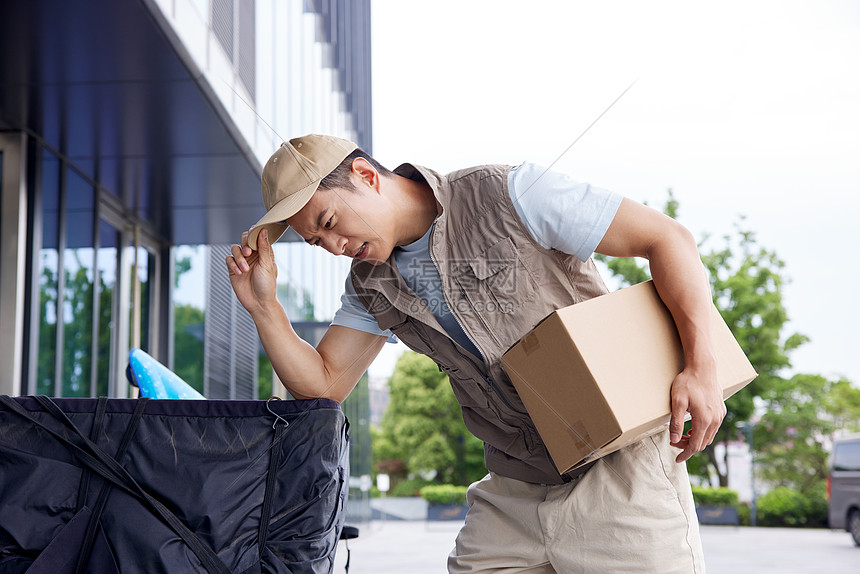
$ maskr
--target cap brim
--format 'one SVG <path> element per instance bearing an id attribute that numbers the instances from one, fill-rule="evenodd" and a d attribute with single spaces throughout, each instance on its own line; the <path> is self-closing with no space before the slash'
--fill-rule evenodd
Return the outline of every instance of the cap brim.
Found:
<path id="1" fill-rule="evenodd" d="M 248 237 L 248 246 L 255 251 L 258 249 L 257 242 L 260 232 L 264 229 L 268 231 L 268 240 L 270 244 L 278 240 L 285 232 L 288 227 L 286 224 L 274 223 L 268 224 L 258 224 L 250 229 Z"/>
<path id="2" fill-rule="evenodd" d="M 267 228 L 270 243 L 275 242 L 286 230 L 288 226 L 284 221 L 294 215 L 306 205 L 313 195 L 319 185 L 319 180 L 288 196 L 273 206 L 249 231 L 248 244 L 252 250 L 257 250 L 257 239 L 261 230 Z"/>

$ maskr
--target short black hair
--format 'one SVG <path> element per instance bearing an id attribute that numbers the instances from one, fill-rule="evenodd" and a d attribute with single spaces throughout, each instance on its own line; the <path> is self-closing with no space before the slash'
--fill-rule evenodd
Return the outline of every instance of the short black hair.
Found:
<path id="1" fill-rule="evenodd" d="M 391 176 L 392 172 L 383 166 L 368 153 L 357 147 L 331 172 L 320 181 L 319 189 L 329 190 L 336 188 L 344 188 L 355 192 L 355 186 L 350 176 L 352 164 L 354 160 L 360 157 L 366 160 L 383 176 Z"/>

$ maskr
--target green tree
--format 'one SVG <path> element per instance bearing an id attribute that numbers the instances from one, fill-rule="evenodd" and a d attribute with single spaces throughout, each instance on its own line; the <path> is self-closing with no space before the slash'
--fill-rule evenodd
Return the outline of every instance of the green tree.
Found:
<path id="1" fill-rule="evenodd" d="M 68 261 L 65 271 L 65 290 L 62 311 L 64 327 L 63 331 L 62 392 L 65 397 L 88 397 L 91 392 L 93 318 L 93 283 L 89 274 L 92 270 L 92 260 L 91 251 L 87 249 L 67 249 L 66 254 Z"/>
<path id="2" fill-rule="evenodd" d="M 860 431 L 860 390 L 849 381 L 845 379 L 831 383 L 828 394 L 822 398 L 825 410 L 832 418 L 834 429 L 845 431 Z"/>
<path id="3" fill-rule="evenodd" d="M 41 263 L 42 269 L 39 284 L 40 289 L 39 332 L 37 367 L 37 380 L 36 393 L 51 396 L 55 394 L 54 382 L 56 367 L 56 344 L 58 317 L 60 315 L 58 291 L 58 272 L 48 263 L 48 259 L 43 254 Z"/>
<path id="4" fill-rule="evenodd" d="M 776 379 L 763 395 L 765 410 L 755 429 L 758 474 L 772 485 L 790 487 L 813 500 L 822 496 L 828 469 L 828 444 L 836 432 L 860 430 L 860 391 L 846 380 L 832 381 L 820 375 L 798 374 L 789 379 Z"/>
<path id="5" fill-rule="evenodd" d="M 720 486 L 727 486 L 728 478 L 726 458 L 718 462 L 715 445 L 735 437 L 738 423 L 748 420 L 754 412 L 756 398 L 777 381 L 781 381 L 780 370 L 790 367 L 789 354 L 808 339 L 797 333 L 786 335 L 787 313 L 782 302 L 785 263 L 774 252 L 758 246 L 754 232 L 744 229 L 742 217 L 733 234 L 724 235 L 722 246 L 710 247 L 710 237 L 705 237 L 699 244 L 702 261 L 708 272 L 714 303 L 759 375 L 753 382 L 726 401 L 727 414 L 714 442 L 701 453 L 692 458 L 689 465 L 691 473 L 707 476 L 716 475 Z M 651 278 L 645 264 L 635 260 L 610 258 L 598 255 L 597 259 L 605 262 L 611 273 L 627 285 Z M 670 189 L 664 213 L 677 219 L 679 205 Z"/>
<path id="6" fill-rule="evenodd" d="M 484 464 L 482 442 L 466 430 L 459 405 L 452 391 L 447 377 L 430 358 L 413 352 L 405 352 L 398 360 L 390 381 L 390 402 L 379 428 L 373 432 L 373 453 L 375 462 L 398 460 L 405 463 L 408 473 L 431 477 L 437 482 L 465 485 L 479 479 L 487 473 Z"/>
<path id="7" fill-rule="evenodd" d="M 174 265 L 174 287 L 178 289 L 181 275 L 191 270 L 192 264 L 191 257 L 185 256 L 186 257 L 176 258 Z"/>
<path id="8" fill-rule="evenodd" d="M 714 445 L 719 442 L 727 442 L 732 438 L 739 423 L 749 420 L 755 410 L 756 400 L 775 385 L 784 382 L 781 372 L 790 367 L 789 354 L 808 340 L 806 336 L 796 333 L 786 334 L 788 316 L 782 301 L 785 263 L 774 252 L 758 246 L 753 232 L 744 229 L 739 222 L 733 236 L 725 235 L 723 247 L 703 252 L 703 261 L 709 273 L 714 301 L 721 314 L 758 374 L 757 378 L 726 401 L 727 414 L 714 443 L 704 450 L 711 469 L 717 474 L 721 486 L 727 486 L 727 472 L 720 472 L 721 466 L 727 469 L 727 460 L 718 466 Z"/>
<path id="9" fill-rule="evenodd" d="M 98 338 L 96 394 L 100 396 L 107 396 L 109 391 L 110 369 L 110 352 L 112 341 L 114 290 L 114 282 L 107 284 L 104 280 L 104 273 L 97 273 L 99 283 Z"/>
<path id="10" fill-rule="evenodd" d="M 55 396 L 57 326 L 60 320 L 63 324 L 63 346 L 61 352 L 62 369 L 60 375 L 61 395 L 71 397 L 84 397 L 90 395 L 93 307 L 93 285 L 88 273 L 87 261 L 78 250 L 69 249 L 66 253 L 70 264 L 62 271 L 65 285 L 61 304 L 57 269 L 43 262 L 40 280 L 40 308 L 39 347 L 37 363 L 37 393 Z"/>
<path id="11" fill-rule="evenodd" d="M 173 370 L 175 374 L 199 392 L 203 394 L 204 386 L 204 332 L 205 310 L 190 304 L 179 304 L 174 306 L 174 351 Z M 192 257 L 187 256 L 176 258 L 174 264 L 174 286 L 178 287 L 182 275 L 190 271 L 193 266 Z"/>
<path id="12" fill-rule="evenodd" d="M 199 392 L 203 392 L 204 343 L 203 338 L 205 314 L 203 310 L 191 305 L 174 305 L 174 373 Z"/>

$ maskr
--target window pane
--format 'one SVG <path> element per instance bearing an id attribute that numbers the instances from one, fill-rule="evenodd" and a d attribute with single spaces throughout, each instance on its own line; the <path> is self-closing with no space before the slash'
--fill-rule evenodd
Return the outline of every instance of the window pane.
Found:
<path id="1" fill-rule="evenodd" d="M 95 264 L 93 233 L 93 208 L 94 188 L 74 171 L 67 168 L 67 196 L 66 233 L 67 247 L 64 253 L 63 262 L 66 281 L 63 305 L 63 357 L 62 390 L 63 396 L 84 397 L 91 395 L 93 323 L 93 285 Z"/>
<path id="2" fill-rule="evenodd" d="M 837 444 L 834 455 L 834 470 L 845 471 L 860 471 L 860 442 L 851 443 Z"/>
<path id="3" fill-rule="evenodd" d="M 100 220 L 99 229 L 99 247 L 97 257 L 97 265 L 100 289 L 99 300 L 97 377 L 96 382 L 96 395 L 101 396 L 108 396 L 111 373 L 111 343 L 113 336 L 114 318 L 114 298 L 117 282 L 117 261 L 118 247 L 121 241 L 119 231 L 107 222 Z"/>
<path id="4" fill-rule="evenodd" d="M 135 249 L 132 240 L 127 247 L 127 253 L 129 270 L 128 275 L 131 282 L 128 297 L 129 310 L 128 323 L 129 345 L 147 351 L 149 350 L 149 282 L 150 268 L 152 257 L 146 249 L 138 246 L 137 253 L 137 279 L 140 284 L 140 328 L 139 337 L 135 337 L 135 326 L 134 319 L 136 311 L 134 305 L 134 279 Z"/>
<path id="5" fill-rule="evenodd" d="M 186 382 L 200 392 L 203 392 L 203 370 L 205 299 L 204 287 L 206 274 L 206 255 L 205 246 L 179 246 L 174 249 L 175 260 L 173 305 L 174 311 L 174 372 Z"/>
<path id="6" fill-rule="evenodd" d="M 60 163 L 55 156 L 43 150 L 41 174 L 42 228 L 42 245 L 38 258 L 38 279 L 40 291 L 39 300 L 39 332 L 36 383 L 36 394 L 55 395 L 54 386 L 56 363 L 56 348 L 58 305 L 58 240 L 59 216 L 59 175 Z"/>
<path id="7" fill-rule="evenodd" d="M 150 347 L 150 292 L 151 294 L 150 270 L 154 265 L 154 258 L 144 247 L 138 247 L 138 280 L 140 283 L 140 303 L 141 307 L 140 318 L 140 348 L 149 353 Z"/>

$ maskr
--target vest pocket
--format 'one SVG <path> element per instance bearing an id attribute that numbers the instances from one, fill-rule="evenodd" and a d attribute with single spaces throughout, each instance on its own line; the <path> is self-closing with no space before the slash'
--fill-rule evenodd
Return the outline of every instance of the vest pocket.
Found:
<path id="1" fill-rule="evenodd" d="M 457 281 L 476 312 L 484 314 L 501 313 L 509 314 L 520 308 L 522 304 L 533 299 L 536 292 L 537 282 L 523 260 L 518 255 L 511 237 L 506 237 L 487 249 L 461 268 L 462 272 L 457 276 Z"/>
<path id="2" fill-rule="evenodd" d="M 488 402 L 484 390 L 478 382 L 470 378 L 462 377 L 459 371 L 456 367 L 449 367 L 439 364 L 440 368 L 448 375 L 450 383 L 456 398 L 461 406 L 472 408 L 483 409 L 488 407 Z"/>
<path id="3" fill-rule="evenodd" d="M 398 311 L 399 316 L 403 321 L 395 324 L 384 323 L 378 319 L 379 326 L 383 329 L 390 329 L 395 336 L 411 350 L 434 359 L 436 350 L 429 337 L 423 331 L 426 327 L 422 326 L 419 322 L 408 317 Z"/>

